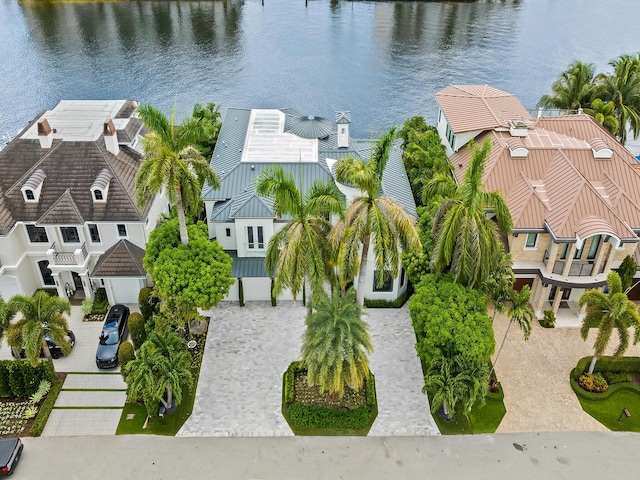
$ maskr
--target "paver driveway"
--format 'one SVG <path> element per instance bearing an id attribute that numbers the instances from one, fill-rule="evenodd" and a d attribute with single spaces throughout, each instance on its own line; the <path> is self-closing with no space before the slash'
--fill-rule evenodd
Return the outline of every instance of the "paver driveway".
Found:
<path id="1" fill-rule="evenodd" d="M 281 414 L 282 375 L 290 362 L 299 358 L 306 308 L 284 301 L 274 308 L 267 302 L 250 302 L 244 308 L 234 304 L 224 304 L 213 310 L 193 413 L 181 430 L 178 436 L 280 436 L 293 434 Z M 369 435 L 438 435 L 438 430 L 430 415 L 427 397 L 421 393 L 422 379 L 421 366 L 414 349 L 415 337 L 406 308 L 400 309 L 369 309 L 366 320 L 369 324 L 375 351 L 370 357 L 371 368 L 375 375 L 379 407 L 379 415 Z"/>

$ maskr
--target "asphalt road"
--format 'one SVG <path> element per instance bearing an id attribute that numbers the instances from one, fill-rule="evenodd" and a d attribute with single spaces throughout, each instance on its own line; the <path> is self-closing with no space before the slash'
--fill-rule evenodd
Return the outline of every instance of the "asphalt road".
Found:
<path id="1" fill-rule="evenodd" d="M 107 436 L 42 438 L 26 438 L 23 455 L 14 475 L 15 479 L 57 478 L 67 480 L 166 479 L 250 479 L 255 480 L 286 479 L 394 479 L 398 480 L 427 479 L 569 479 L 636 478 L 640 435 L 627 433 L 594 432 L 574 433 L 540 433 L 429 437 L 344 437 L 270 438 L 248 437 L 226 438 L 183 438 L 144 436 Z"/>

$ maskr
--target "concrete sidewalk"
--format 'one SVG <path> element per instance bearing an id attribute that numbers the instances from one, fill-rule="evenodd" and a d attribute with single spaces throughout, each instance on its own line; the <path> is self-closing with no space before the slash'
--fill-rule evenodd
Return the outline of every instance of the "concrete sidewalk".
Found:
<path id="1" fill-rule="evenodd" d="M 54 477 L 72 480 L 167 479 L 258 479 L 262 480 L 303 479 L 397 479 L 401 480 L 452 479 L 496 480 L 563 479 L 600 480 L 604 478 L 632 479 L 637 476 L 637 453 L 640 449 L 640 436 L 635 434 L 605 433 L 546 433 L 428 437 L 306 437 L 254 438 L 177 438 L 144 435 L 138 436 L 24 438 L 25 448 L 14 478 L 34 479 Z"/>

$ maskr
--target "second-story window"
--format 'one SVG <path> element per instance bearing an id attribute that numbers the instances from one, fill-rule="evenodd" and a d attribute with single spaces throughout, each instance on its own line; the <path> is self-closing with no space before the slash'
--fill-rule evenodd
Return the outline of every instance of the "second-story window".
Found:
<path id="1" fill-rule="evenodd" d="M 591 244 L 588 253 L 587 259 L 590 260 L 594 260 L 597 254 L 598 249 L 601 241 L 601 235 L 596 235 L 592 237 L 592 239 Z"/>
<path id="2" fill-rule="evenodd" d="M 96 201 L 101 201 L 104 199 L 103 194 L 101 190 L 96 189 L 95 191 L 94 189 L 94 197 Z"/>
<path id="3" fill-rule="evenodd" d="M 447 140 L 451 147 L 451 149 L 455 151 L 455 135 L 452 131 L 448 123 L 447 122 L 446 130 L 446 134 Z"/>
<path id="4" fill-rule="evenodd" d="M 118 236 L 121 237 L 127 237 L 127 232 L 126 225 L 124 224 L 117 224 Z"/>
<path id="5" fill-rule="evenodd" d="M 27 230 L 30 242 L 35 243 L 48 243 L 48 238 L 45 227 L 38 226 L 34 225 L 26 225 Z"/>
<path id="6" fill-rule="evenodd" d="M 527 236 L 525 246 L 527 248 L 535 248 L 537 245 L 538 234 L 536 233 L 528 233 Z"/>
<path id="7" fill-rule="evenodd" d="M 247 229 L 247 248 L 252 249 L 264 249 L 264 243 L 263 228 L 262 226 L 254 227 L 249 226 Z"/>
<path id="8" fill-rule="evenodd" d="M 101 243 L 101 240 L 98 227 L 96 224 L 89 224 L 88 227 L 89 232 L 91 241 L 91 243 Z"/>
<path id="9" fill-rule="evenodd" d="M 80 243 L 79 235 L 76 227 L 60 227 L 61 236 L 64 243 Z"/>

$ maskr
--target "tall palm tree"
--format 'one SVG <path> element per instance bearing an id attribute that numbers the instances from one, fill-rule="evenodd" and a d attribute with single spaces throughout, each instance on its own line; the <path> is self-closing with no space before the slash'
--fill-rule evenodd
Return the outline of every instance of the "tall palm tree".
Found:
<path id="1" fill-rule="evenodd" d="M 14 315 L 14 313 L 7 303 L 4 300 L 0 295 L 0 342 L 5 334 L 6 329 L 10 324 L 10 322 Z"/>
<path id="2" fill-rule="evenodd" d="M 306 330 L 303 336 L 303 343 L 301 351 L 302 360 L 307 368 L 309 386 L 319 385 L 322 393 L 334 394 L 342 398 L 346 386 L 357 390 L 361 388 L 369 373 L 369 364 L 367 356 L 373 349 L 367 324 L 361 319 L 362 306 L 355 301 L 355 291 L 351 288 L 342 296 L 338 289 L 334 289 L 331 297 L 323 291 L 315 305 L 315 311 L 306 317 Z"/>
<path id="3" fill-rule="evenodd" d="M 272 199 L 274 214 L 278 217 L 291 217 L 287 224 L 272 236 L 268 245 L 265 261 L 265 266 L 269 275 L 275 276 L 273 295 L 277 296 L 286 288 L 290 288 L 295 299 L 305 284 L 309 284 L 311 296 L 316 298 L 322 290 L 324 280 L 331 277 L 331 269 L 328 262 L 330 249 L 327 237 L 332 227 L 328 219 L 330 214 L 343 215 L 343 197 L 333 182 L 314 182 L 309 190 L 304 195 L 296 183 L 292 174 L 281 167 L 265 168 L 257 179 L 256 188 L 257 194 Z"/>
<path id="4" fill-rule="evenodd" d="M 65 356 L 70 352 L 71 347 L 68 336 L 68 325 L 64 313 L 70 314 L 71 306 L 68 300 L 55 296 L 51 296 L 42 290 L 35 292 L 33 296 L 21 295 L 14 295 L 7 304 L 11 312 L 20 312 L 23 318 L 9 325 L 6 330 L 8 343 L 14 349 L 24 349 L 27 360 L 34 366 L 38 365 L 41 349 L 48 361 L 53 361 L 45 337 L 45 333 L 60 347 Z"/>
<path id="5" fill-rule="evenodd" d="M 628 299 L 622 288 L 622 282 L 617 272 L 613 271 L 607 275 L 608 295 L 598 290 L 589 290 L 584 292 L 579 299 L 579 307 L 587 306 L 587 311 L 580 331 L 583 341 L 587 339 L 590 328 L 599 324 L 598 331 L 594 344 L 594 354 L 589 369 L 589 373 L 593 374 L 597 358 L 603 354 L 609 342 L 613 329 L 617 329 L 619 344 L 613 356 L 622 356 L 629 345 L 629 336 L 628 327 L 635 327 L 634 344 L 640 340 L 640 316 L 633 302 Z"/>
<path id="6" fill-rule="evenodd" d="M 504 197 L 497 191 L 486 192 L 483 188 L 483 176 L 485 164 L 490 151 L 490 144 L 488 139 L 480 149 L 471 141 L 472 154 L 471 161 L 462 181 L 459 185 L 447 174 L 437 174 L 426 184 L 423 194 L 426 200 L 442 195 L 445 199 L 434 216 L 432 234 L 435 239 L 431 262 L 433 272 L 439 272 L 449 267 L 455 282 L 474 287 L 480 287 L 500 263 L 504 250 L 499 233 L 509 235 L 513 227 L 513 221 Z M 495 215 L 495 222 L 487 216 L 488 211 Z"/>
<path id="7" fill-rule="evenodd" d="M 149 104 L 139 107 L 139 116 L 151 132 L 144 137 L 143 144 L 145 157 L 136 176 L 136 197 L 139 205 L 144 205 L 156 194 L 165 190 L 170 203 L 175 206 L 179 220 L 180 236 L 182 244 L 188 244 L 185 210 L 195 215 L 200 205 L 200 197 L 203 185 L 206 181 L 214 189 L 219 188 L 219 180 L 209 163 L 193 145 L 206 140 L 212 135 L 210 123 L 190 117 L 183 120 L 180 125 L 175 126 L 176 107 L 173 109 L 169 119 L 161 112 Z"/>
<path id="8" fill-rule="evenodd" d="M 488 368 L 487 363 L 475 364 L 463 355 L 457 355 L 452 358 L 441 355 L 432 360 L 425 376 L 425 384 L 422 392 L 430 394 L 431 412 L 435 413 L 441 406 L 447 419 L 452 419 L 455 412 L 456 403 L 461 402 L 463 415 L 467 416 L 475 403 L 479 401 L 483 404 L 488 390 Z"/>
<path id="9" fill-rule="evenodd" d="M 355 198 L 347 208 L 344 219 L 336 224 L 329 238 L 338 252 L 337 262 L 342 288 L 358 274 L 357 300 L 360 305 L 364 303 L 366 272 L 370 243 L 373 247 L 376 285 L 380 288 L 384 283 L 387 275 L 398 277 L 401 250 L 420 254 L 422 249 L 416 224 L 416 219 L 405 211 L 395 199 L 382 196 L 382 180 L 390 150 L 394 143 L 396 136 L 394 127 L 383 135 L 376 143 L 368 163 L 350 156 L 338 161 L 336 165 L 336 181 L 357 188 L 361 194 Z"/>
<path id="10" fill-rule="evenodd" d="M 525 342 L 529 339 L 531 332 L 531 323 L 534 318 L 534 313 L 529 303 L 531 294 L 530 286 L 524 285 L 522 289 L 518 292 L 510 288 L 508 295 L 510 303 L 508 314 L 509 322 L 502 341 L 493 363 L 490 375 L 494 370 L 512 324 L 516 323 L 522 332 Z"/>
<path id="11" fill-rule="evenodd" d="M 149 335 L 146 341 L 161 355 L 165 357 L 168 357 L 175 352 L 180 351 L 187 351 L 187 342 L 181 337 L 170 327 L 166 326 L 162 332 L 154 331 Z"/>
<path id="12" fill-rule="evenodd" d="M 623 55 L 609 63 L 613 68 L 613 72 L 608 74 L 600 74 L 597 78 L 600 85 L 599 96 L 605 103 L 611 101 L 615 104 L 615 115 L 619 124 L 617 136 L 623 145 L 627 139 L 627 129 L 630 129 L 634 138 L 638 138 L 640 134 L 640 55 L 636 57 L 628 55 Z"/>
<path id="13" fill-rule="evenodd" d="M 591 103 L 590 107 L 584 109 L 585 113 L 591 116 L 600 124 L 609 131 L 612 135 L 616 135 L 619 131 L 620 125 L 619 121 L 615 115 L 615 105 L 613 101 L 604 102 L 601 98 L 595 98 Z"/>
<path id="14" fill-rule="evenodd" d="M 569 109 L 577 109 L 589 106 L 594 96 L 595 90 L 595 68 L 594 64 L 577 61 L 569 65 L 569 66 L 552 85 L 551 89 L 553 93 L 550 95 L 543 95 L 538 103 L 540 107 L 548 108 Z"/>

